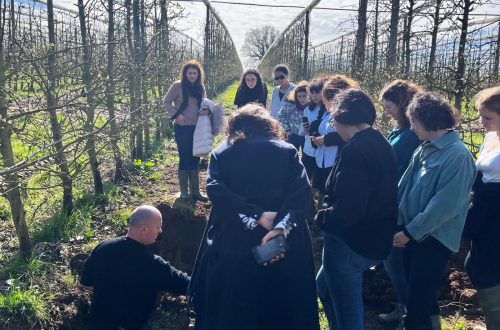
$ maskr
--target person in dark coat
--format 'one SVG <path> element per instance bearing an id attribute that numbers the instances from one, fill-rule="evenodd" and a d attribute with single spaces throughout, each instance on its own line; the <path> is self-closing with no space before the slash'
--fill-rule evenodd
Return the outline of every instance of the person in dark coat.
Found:
<path id="1" fill-rule="evenodd" d="M 471 241 L 471 249 L 466 259 L 465 266 L 473 284 L 477 287 L 480 302 L 485 314 L 487 329 L 500 329 L 500 208 L 497 203 L 500 199 L 500 86 L 484 90 L 477 95 L 475 99 L 476 106 L 483 126 L 487 132 L 479 155 L 476 162 L 478 174 L 472 190 L 472 201 L 468 211 L 463 237 Z"/>
<path id="2" fill-rule="evenodd" d="M 196 329 L 201 330 L 281 330 L 318 330 L 319 326 L 311 242 L 309 230 L 306 220 L 312 207 L 312 194 L 305 170 L 299 159 L 297 150 L 290 144 L 283 141 L 284 132 L 277 121 L 271 117 L 264 108 L 251 103 L 234 113 L 228 123 L 229 139 L 213 151 L 208 169 L 207 190 L 212 206 L 207 228 L 198 255 L 189 291 L 196 314 Z M 258 265 L 250 250 L 280 235 L 286 236 L 287 252 L 275 258 L 266 266 Z"/>
<path id="3" fill-rule="evenodd" d="M 347 89 L 337 94 L 333 114 L 333 121 L 337 132 L 346 143 L 340 152 L 340 156 L 327 181 L 325 203 L 327 207 L 318 210 L 315 220 L 317 225 L 324 231 L 323 263 L 317 277 L 318 293 L 323 304 L 330 326 L 336 329 L 351 329 L 360 330 L 364 329 L 364 313 L 362 293 L 362 275 L 364 271 L 377 264 L 387 256 L 390 250 L 397 217 L 397 171 L 395 154 L 391 146 L 381 133 L 372 128 L 376 118 L 376 111 L 372 101 L 365 93 L 357 89 Z M 328 292 L 322 292 L 321 287 Z"/>
<path id="4" fill-rule="evenodd" d="M 262 80 L 260 73 L 255 69 L 247 69 L 244 73 L 242 77 L 235 96 L 234 104 L 238 109 L 249 103 L 257 103 L 262 105 L 265 107 L 267 103 L 267 96 L 268 92 L 266 84 Z"/>

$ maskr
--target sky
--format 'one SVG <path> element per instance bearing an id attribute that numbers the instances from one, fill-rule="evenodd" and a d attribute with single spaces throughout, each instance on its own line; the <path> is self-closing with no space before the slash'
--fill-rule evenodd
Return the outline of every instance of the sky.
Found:
<path id="1" fill-rule="evenodd" d="M 245 67 L 250 66 L 251 62 L 241 51 L 245 35 L 250 29 L 269 24 L 275 27 L 280 32 L 303 10 L 299 8 L 275 8 L 255 6 L 213 3 L 213 6 L 217 11 L 227 27 L 233 39 Z M 311 40 L 313 45 L 332 39 L 344 33 L 352 31 L 355 27 L 355 12 L 314 9 L 311 15 Z M 185 8 L 185 18 L 179 20 L 176 27 L 202 43 L 202 25 L 205 18 L 205 7 L 201 0 L 186 0 L 177 2 Z M 272 5 L 282 5 L 307 6 L 312 0 L 222 0 L 220 1 Z M 317 7 L 340 8 L 356 9 L 359 0 L 322 0 Z M 478 13 L 500 14 L 500 0 L 490 0 L 493 4 L 482 6 L 474 12 Z M 76 0 L 54 0 L 54 3 L 76 9 Z M 372 0 L 368 2 L 372 5 Z"/>

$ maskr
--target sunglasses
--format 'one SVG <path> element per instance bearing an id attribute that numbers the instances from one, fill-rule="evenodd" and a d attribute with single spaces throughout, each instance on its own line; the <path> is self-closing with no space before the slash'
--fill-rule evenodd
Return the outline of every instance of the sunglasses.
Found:
<path id="1" fill-rule="evenodd" d="M 277 81 L 285 79 L 285 76 L 278 76 L 274 77 L 274 80 Z"/>

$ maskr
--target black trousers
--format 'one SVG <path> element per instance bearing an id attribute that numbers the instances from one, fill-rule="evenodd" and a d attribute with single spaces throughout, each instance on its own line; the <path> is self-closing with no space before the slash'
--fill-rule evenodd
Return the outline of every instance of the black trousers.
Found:
<path id="1" fill-rule="evenodd" d="M 198 170 L 200 158 L 193 156 L 193 138 L 195 127 L 194 125 L 179 125 L 175 124 L 174 127 L 175 139 L 179 155 L 179 162 L 178 169 L 191 171 Z"/>
<path id="2" fill-rule="evenodd" d="M 405 271 L 407 278 L 407 313 L 404 322 L 406 330 L 426 329 L 432 329 L 430 315 L 439 315 L 439 308 L 436 295 L 441 280 L 447 264 L 452 252 L 440 242 L 430 236 L 420 242 L 410 241 L 403 250 L 404 256 Z"/>

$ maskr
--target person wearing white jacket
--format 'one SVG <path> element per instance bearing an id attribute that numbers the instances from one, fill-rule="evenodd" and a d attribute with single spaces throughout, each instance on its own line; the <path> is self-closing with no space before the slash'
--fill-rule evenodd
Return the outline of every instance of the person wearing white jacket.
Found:
<path id="1" fill-rule="evenodd" d="M 281 108 L 286 104 L 288 95 L 292 92 L 295 86 L 294 84 L 289 82 L 289 71 L 288 67 L 283 64 L 278 64 L 274 69 L 274 74 L 273 72 L 275 82 L 279 84 L 273 89 L 272 94 L 270 108 L 270 114 L 273 118 L 278 119 L 278 114 Z"/>

